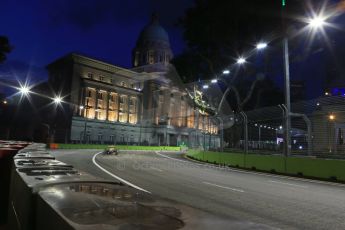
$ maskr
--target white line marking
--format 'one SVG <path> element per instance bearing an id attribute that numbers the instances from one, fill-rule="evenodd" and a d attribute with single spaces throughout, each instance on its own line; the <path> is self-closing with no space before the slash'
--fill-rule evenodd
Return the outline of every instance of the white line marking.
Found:
<path id="1" fill-rule="evenodd" d="M 226 189 L 233 191 L 239 192 L 243 193 L 244 191 L 244 190 L 232 188 L 228 187 L 215 184 L 207 182 L 203 182 L 201 183 L 205 184 L 221 188 Z"/>
<path id="2" fill-rule="evenodd" d="M 140 190 L 151 194 L 152 193 L 148 191 L 127 181 L 115 175 L 102 167 L 97 163 L 95 159 L 98 154 L 102 153 L 103 152 L 98 152 L 100 153 L 96 153 L 93 157 L 92 160 L 95 165 L 100 169 L 109 175 L 122 182 L 132 187 Z"/>
<path id="3" fill-rule="evenodd" d="M 208 163 L 198 163 L 200 162 L 192 159 L 184 160 L 177 159 L 170 157 L 164 155 L 157 152 L 156 153 L 156 154 L 166 158 L 187 163 L 193 163 L 199 165 L 206 165 L 209 167 L 220 169 L 224 169 L 230 171 L 231 171 L 248 174 L 258 175 L 275 178 L 286 179 L 290 180 L 306 182 L 325 185 L 330 185 L 344 188 L 345 186 L 345 185 L 337 183 L 330 182 L 324 181 L 313 180 L 301 178 L 292 177 L 281 175 L 274 175 L 266 173 L 254 172 L 238 169 L 236 169 L 225 167 L 216 166 L 212 164 Z"/>
<path id="4" fill-rule="evenodd" d="M 306 186 L 299 185 L 288 183 L 282 182 L 270 180 L 269 182 L 274 183 L 285 185 L 297 187 L 304 188 L 309 188 Z"/>
<path id="5" fill-rule="evenodd" d="M 163 170 L 153 167 L 149 167 L 153 170 L 157 170 L 155 171 L 163 172 Z"/>

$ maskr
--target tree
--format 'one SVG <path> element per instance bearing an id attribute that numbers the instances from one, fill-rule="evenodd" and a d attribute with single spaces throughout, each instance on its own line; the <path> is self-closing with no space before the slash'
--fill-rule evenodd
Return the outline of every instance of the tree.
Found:
<path id="1" fill-rule="evenodd" d="M 189 82 L 195 81 L 199 79 L 208 79 L 213 78 L 221 73 L 223 69 L 227 67 L 234 62 L 237 57 L 247 51 L 254 48 L 254 44 L 262 40 L 268 41 L 273 40 L 282 34 L 282 10 L 281 1 L 275 0 L 220 0 L 216 1 L 208 0 L 196 0 L 194 6 L 186 11 L 184 17 L 180 20 L 179 25 L 184 29 L 184 38 L 187 43 L 188 47 L 184 52 L 172 61 L 184 81 Z M 235 111 L 242 111 L 244 108 L 249 109 L 255 107 L 255 103 L 251 103 L 251 96 L 265 95 L 264 90 L 270 90 L 269 88 L 257 89 L 262 86 L 256 78 L 257 73 L 262 72 L 266 79 L 269 74 L 271 61 L 282 49 L 278 49 L 265 56 L 264 64 L 266 67 L 264 71 L 254 65 L 246 65 L 245 69 L 240 69 L 237 73 L 236 80 L 231 81 L 232 89 L 228 90 L 230 95 L 235 99 L 231 103 Z M 294 14 L 302 10 L 301 1 L 295 0 L 289 0 L 286 10 L 287 11 L 285 19 L 289 24 Z M 268 104 L 270 103 L 262 102 L 262 97 L 260 104 Z M 271 90 L 271 94 L 274 92 L 278 93 L 280 98 L 280 93 Z M 224 91 L 228 88 L 224 87 Z M 247 106 L 251 104 L 252 107 Z"/>
<path id="2" fill-rule="evenodd" d="M 12 47 L 9 42 L 8 38 L 5 36 L 0 36 L 0 63 L 4 62 L 6 59 L 6 55 L 11 52 L 12 48 Z"/>

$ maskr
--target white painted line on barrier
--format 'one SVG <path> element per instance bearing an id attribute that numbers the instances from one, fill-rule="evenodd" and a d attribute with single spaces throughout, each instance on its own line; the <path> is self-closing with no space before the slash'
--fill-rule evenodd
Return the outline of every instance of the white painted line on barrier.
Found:
<path id="1" fill-rule="evenodd" d="M 288 183 L 276 181 L 271 180 L 268 182 L 279 184 L 291 186 L 303 188 L 309 188 L 306 186 L 300 185 Z"/>
<path id="2" fill-rule="evenodd" d="M 117 176 L 105 169 L 97 163 L 95 159 L 98 154 L 102 153 L 103 152 L 98 152 L 100 153 L 96 153 L 93 157 L 92 160 L 95 165 L 104 172 L 116 179 L 132 187 L 137 189 L 151 194 L 152 193 L 148 191 L 127 181 L 122 178 L 121 178 Z"/>
<path id="3" fill-rule="evenodd" d="M 206 184 L 212 186 L 221 188 L 233 191 L 238 192 L 244 193 L 244 190 L 233 188 L 219 185 L 207 182 L 203 182 L 201 183 Z"/>
<path id="4" fill-rule="evenodd" d="M 157 151 L 156 154 L 166 158 L 187 163 L 193 163 L 199 165 L 206 165 L 210 168 L 224 169 L 230 171 L 248 174 L 258 175 L 275 178 L 291 180 L 297 181 L 306 182 L 317 184 L 328 185 L 345 188 L 344 184 L 329 182 L 325 181 L 313 180 L 309 179 L 292 177 L 281 175 L 275 175 L 267 173 L 257 172 L 253 172 L 245 170 L 240 169 L 236 169 L 225 167 L 216 166 L 212 164 L 208 163 L 198 163 L 200 162 L 192 159 L 184 160 L 182 160 L 178 159 L 166 156 L 166 155 L 161 154 Z"/>

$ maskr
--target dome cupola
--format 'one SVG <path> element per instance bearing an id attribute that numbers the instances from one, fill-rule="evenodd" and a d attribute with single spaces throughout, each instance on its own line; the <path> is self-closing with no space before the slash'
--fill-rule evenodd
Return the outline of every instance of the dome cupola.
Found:
<path id="1" fill-rule="evenodd" d="M 151 20 L 149 24 L 142 30 L 140 34 L 135 47 L 132 53 L 132 63 L 134 68 L 139 66 L 155 64 L 159 63 L 167 65 L 169 63 L 173 56 L 170 46 L 169 37 L 167 33 L 164 28 L 160 25 L 157 14 L 152 14 Z"/>

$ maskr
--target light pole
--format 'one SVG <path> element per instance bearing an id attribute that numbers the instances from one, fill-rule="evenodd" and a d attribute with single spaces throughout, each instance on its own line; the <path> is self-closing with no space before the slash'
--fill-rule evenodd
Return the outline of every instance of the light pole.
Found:
<path id="1" fill-rule="evenodd" d="M 284 81 L 285 103 L 286 110 L 285 117 L 285 127 L 284 131 L 285 141 L 285 150 L 284 154 L 287 158 L 291 153 L 291 140 L 290 136 L 291 122 L 291 116 L 290 118 L 291 113 L 290 92 L 290 76 L 289 55 L 289 51 L 288 38 L 287 29 L 285 21 L 286 0 L 282 0 L 282 23 L 284 36 L 283 39 L 283 45 L 284 67 Z M 309 26 L 314 30 L 318 30 L 324 26 L 326 18 L 319 15 L 315 15 L 314 17 L 309 19 L 308 22 Z"/>

